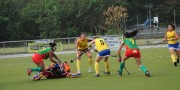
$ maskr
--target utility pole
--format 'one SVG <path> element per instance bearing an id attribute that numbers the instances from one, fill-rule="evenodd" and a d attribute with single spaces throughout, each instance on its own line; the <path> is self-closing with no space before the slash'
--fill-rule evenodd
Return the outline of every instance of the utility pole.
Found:
<path id="1" fill-rule="evenodd" d="M 174 8 L 174 24 L 176 27 L 176 12 Z"/>
<path id="2" fill-rule="evenodd" d="M 139 18 L 137 14 L 137 29 L 139 25 L 139 19 L 138 21 Z"/>
<path id="3" fill-rule="evenodd" d="M 148 17 L 150 24 L 150 29 L 151 27 L 151 23 L 152 25 L 151 20 L 152 20 L 151 17 L 151 8 L 154 6 L 152 4 L 148 4 L 146 7 L 148 8 L 149 17 Z"/>

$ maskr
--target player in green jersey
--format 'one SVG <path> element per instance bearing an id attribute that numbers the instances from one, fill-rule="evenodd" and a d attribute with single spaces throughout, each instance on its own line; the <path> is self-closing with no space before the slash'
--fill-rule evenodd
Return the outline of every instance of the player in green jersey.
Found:
<path id="1" fill-rule="evenodd" d="M 34 53 L 34 55 L 32 57 L 33 62 L 38 66 L 34 68 L 29 68 L 28 71 L 28 75 L 30 75 L 32 71 L 42 72 L 41 71 L 43 72 L 45 69 L 45 67 L 43 59 L 45 59 L 45 60 L 49 58 L 51 62 L 56 63 L 60 63 L 61 62 L 59 58 L 55 55 L 54 51 L 56 50 L 56 43 L 49 43 L 49 46 L 51 47 L 48 47 L 38 51 L 39 52 Z M 54 60 L 53 57 L 56 59 L 58 60 L 56 61 Z"/>
<path id="2" fill-rule="evenodd" d="M 118 72 L 120 73 L 118 74 L 122 76 L 123 69 L 125 64 L 125 61 L 131 57 L 134 57 L 136 61 L 136 62 L 140 69 L 144 72 L 147 77 L 150 77 L 150 73 L 145 66 L 141 64 L 141 58 L 140 51 L 136 43 L 136 41 L 134 37 L 135 36 L 136 36 L 138 32 L 139 31 L 135 30 L 131 32 L 130 33 L 126 32 L 123 37 L 123 41 L 122 41 L 120 46 L 119 47 L 117 54 L 119 58 L 119 61 L 121 61 L 120 63 L 120 67 Z M 123 56 L 122 58 L 121 56 L 121 51 L 124 45 L 126 49 L 126 50 Z"/>

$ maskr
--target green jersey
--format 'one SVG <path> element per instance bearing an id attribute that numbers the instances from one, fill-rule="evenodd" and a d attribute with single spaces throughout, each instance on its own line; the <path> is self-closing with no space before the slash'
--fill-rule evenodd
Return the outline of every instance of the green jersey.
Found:
<path id="1" fill-rule="evenodd" d="M 139 49 L 136 43 L 136 40 L 133 38 L 127 38 L 125 39 L 124 40 L 124 44 L 126 45 L 126 49 Z"/>
<path id="2" fill-rule="evenodd" d="M 49 53 L 53 50 L 49 47 L 48 47 L 46 48 L 45 48 L 41 50 L 40 50 L 36 53 L 40 54 L 43 58 L 44 59 L 48 59 L 49 57 Z"/>

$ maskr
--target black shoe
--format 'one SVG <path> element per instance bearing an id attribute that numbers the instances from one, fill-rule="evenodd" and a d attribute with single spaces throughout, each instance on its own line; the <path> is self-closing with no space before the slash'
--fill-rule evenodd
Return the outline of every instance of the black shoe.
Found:
<path id="1" fill-rule="evenodd" d="M 121 76 L 122 76 L 122 73 L 117 73 Z"/>
<path id="2" fill-rule="evenodd" d="M 177 60 L 177 63 L 179 63 L 179 57 Z"/>
<path id="3" fill-rule="evenodd" d="M 122 73 L 119 72 L 119 70 L 117 71 L 118 73 L 118 75 L 122 76 Z"/>
<path id="4" fill-rule="evenodd" d="M 109 71 L 105 72 L 107 71 L 104 71 L 104 74 L 109 75 L 110 75 L 110 72 Z"/>
<path id="5" fill-rule="evenodd" d="M 177 67 L 177 62 L 174 62 L 174 66 Z"/>
<path id="6" fill-rule="evenodd" d="M 148 71 L 144 74 L 148 77 L 150 77 L 150 72 Z"/>
<path id="7" fill-rule="evenodd" d="M 97 74 L 93 75 L 96 77 L 100 77 L 99 73 Z"/>

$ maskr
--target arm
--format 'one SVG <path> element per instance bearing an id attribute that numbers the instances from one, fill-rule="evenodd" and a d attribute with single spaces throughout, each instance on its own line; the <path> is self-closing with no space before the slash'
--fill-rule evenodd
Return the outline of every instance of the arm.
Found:
<path id="1" fill-rule="evenodd" d="M 119 47 L 117 53 L 119 60 L 121 57 L 121 51 L 123 47 L 124 43 L 123 40 Z"/>
<path id="2" fill-rule="evenodd" d="M 53 59 L 54 53 L 52 50 L 49 54 L 50 61 L 54 63 L 58 63 Z"/>
<path id="3" fill-rule="evenodd" d="M 78 50 L 78 38 L 75 43 L 75 46 L 77 52 Z"/>
<path id="4" fill-rule="evenodd" d="M 167 34 L 166 36 L 167 31 L 167 29 L 164 35 L 163 42 L 167 41 Z"/>
<path id="5" fill-rule="evenodd" d="M 88 47 L 94 43 L 95 43 L 95 39 L 91 41 L 88 45 Z"/>
<path id="6" fill-rule="evenodd" d="M 53 56 L 60 64 L 61 62 L 61 61 L 54 52 L 53 55 Z"/>
<path id="7" fill-rule="evenodd" d="M 174 38 L 171 39 L 173 40 L 178 40 L 179 39 L 179 35 L 176 31 L 175 33 L 176 37 Z"/>
<path id="8" fill-rule="evenodd" d="M 87 37 L 88 42 L 91 42 L 93 40 L 88 38 Z"/>

